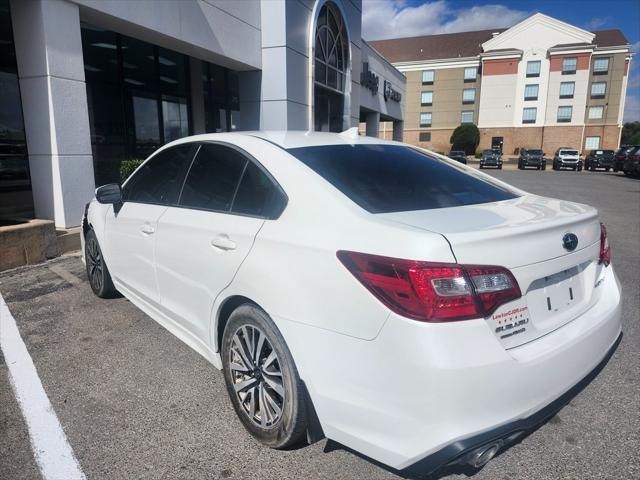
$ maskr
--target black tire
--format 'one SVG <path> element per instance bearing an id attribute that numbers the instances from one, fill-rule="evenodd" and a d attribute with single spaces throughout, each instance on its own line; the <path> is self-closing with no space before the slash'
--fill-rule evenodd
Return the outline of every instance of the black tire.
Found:
<path id="1" fill-rule="evenodd" d="M 502 165 L 499 165 L 497 168 L 501 170 L 502 169 Z"/>
<path id="2" fill-rule="evenodd" d="M 597 171 L 596 170 L 596 167 L 593 165 L 590 166 L 590 171 L 593 172 Z"/>
<path id="3" fill-rule="evenodd" d="M 264 445 L 276 449 L 285 449 L 301 443 L 306 437 L 307 425 L 307 400 L 305 390 L 290 352 L 282 336 L 273 322 L 263 310 L 252 304 L 244 304 L 237 308 L 230 316 L 223 335 L 222 344 L 222 359 L 224 376 L 228 394 L 238 417 L 249 433 Z M 248 347 L 255 351 L 247 356 L 248 350 L 243 350 L 245 357 L 241 358 L 237 353 L 240 342 L 243 347 L 250 346 L 255 339 L 260 338 L 258 334 L 264 335 L 261 351 L 256 353 L 257 346 Z M 277 390 L 271 387 L 277 378 L 267 373 L 267 368 L 276 366 L 280 373 L 281 382 L 277 384 L 284 393 L 281 397 Z M 280 413 L 272 417 L 274 410 L 267 407 L 267 414 L 257 410 L 260 406 L 271 405 L 260 389 L 280 408 Z M 248 360 L 253 371 L 248 373 L 232 367 L 232 356 L 234 366 L 245 367 Z M 246 384 L 251 378 L 255 380 L 236 394 L 236 387 L 241 383 Z M 265 362 L 274 352 L 277 357 L 265 367 Z M 253 415 L 251 411 L 251 404 L 255 405 Z M 239 398 L 240 394 L 245 394 L 243 399 Z"/>
<path id="4" fill-rule="evenodd" d="M 610 167 L 606 167 L 606 172 L 609 172 L 610 171 Z"/>
<path id="5" fill-rule="evenodd" d="M 542 168 L 542 170 L 546 170 L 546 165 L 543 165 Z"/>
<path id="6" fill-rule="evenodd" d="M 95 295 L 101 298 L 112 298 L 120 296 L 113 283 L 108 269 L 105 262 L 96 235 L 91 228 L 85 238 L 85 256 L 87 277 L 91 288 Z"/>

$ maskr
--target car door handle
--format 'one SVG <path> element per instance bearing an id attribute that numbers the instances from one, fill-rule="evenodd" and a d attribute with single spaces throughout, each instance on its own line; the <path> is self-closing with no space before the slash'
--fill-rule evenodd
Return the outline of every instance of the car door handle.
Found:
<path id="1" fill-rule="evenodd" d="M 140 230 L 144 235 L 150 235 L 154 233 L 155 233 L 155 228 L 149 224 L 145 223 L 146 224 L 141 225 Z"/>
<path id="2" fill-rule="evenodd" d="M 212 247 L 227 251 L 230 250 L 234 250 L 236 247 L 236 243 L 229 238 L 226 234 L 222 234 L 211 240 L 211 245 Z"/>

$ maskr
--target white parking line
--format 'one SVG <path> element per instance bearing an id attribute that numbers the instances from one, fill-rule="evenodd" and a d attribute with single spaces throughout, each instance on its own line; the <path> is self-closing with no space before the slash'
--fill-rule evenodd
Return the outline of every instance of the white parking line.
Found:
<path id="1" fill-rule="evenodd" d="M 16 323 L 0 293 L 0 346 L 9 371 L 10 383 L 27 425 L 33 453 L 43 478 L 47 480 L 82 480 L 86 478 L 79 465 L 50 402 L 44 390 L 32 360 L 21 337 Z"/>

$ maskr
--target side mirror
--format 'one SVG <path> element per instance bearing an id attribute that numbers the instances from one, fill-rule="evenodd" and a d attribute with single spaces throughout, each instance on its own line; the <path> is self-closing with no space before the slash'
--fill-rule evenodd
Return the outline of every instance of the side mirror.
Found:
<path id="1" fill-rule="evenodd" d="M 122 193 L 120 185 L 116 183 L 108 184 L 98 187 L 95 191 L 95 195 L 98 202 L 102 204 L 112 204 L 117 205 L 122 203 Z"/>

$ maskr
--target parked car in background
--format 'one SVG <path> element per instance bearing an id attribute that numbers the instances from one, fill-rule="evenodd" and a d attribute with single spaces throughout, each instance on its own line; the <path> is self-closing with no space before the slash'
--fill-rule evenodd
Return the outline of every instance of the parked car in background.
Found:
<path id="1" fill-rule="evenodd" d="M 89 285 L 99 298 L 121 294 L 222 371 L 229 399 L 241 421 L 225 426 L 230 430 L 242 426 L 264 446 L 281 449 L 327 437 L 400 471 L 420 461 L 420 471 L 429 473 L 453 461 L 479 468 L 506 446 L 554 415 L 569 399 L 574 389 L 608 354 L 621 336 L 621 290 L 610 261 L 610 243 L 595 207 L 532 194 L 410 146 L 357 135 L 348 136 L 330 133 L 283 132 L 223 133 L 186 137 L 159 148 L 121 185 L 100 186 L 82 217 L 81 237 Z"/>
<path id="2" fill-rule="evenodd" d="M 553 170 L 559 170 L 565 168 L 569 168 L 575 171 L 581 171 L 583 167 L 582 159 L 580 159 L 579 150 L 565 147 L 560 147 L 555 153 L 552 166 Z"/>
<path id="3" fill-rule="evenodd" d="M 639 148 L 640 148 L 640 145 L 624 145 L 615 153 L 614 157 L 613 172 L 623 171 L 624 164 L 628 154 Z"/>
<path id="4" fill-rule="evenodd" d="M 524 148 L 520 150 L 520 155 L 518 159 L 518 168 L 522 170 L 528 167 L 534 167 L 539 170 L 546 170 L 546 160 L 544 157 L 544 152 L 540 149 L 524 149 Z"/>
<path id="5" fill-rule="evenodd" d="M 502 165 L 503 163 L 501 155 L 498 150 L 488 149 L 484 149 L 480 161 L 480 169 L 488 166 L 495 167 L 498 169 L 502 169 Z"/>
<path id="6" fill-rule="evenodd" d="M 637 146 L 627 153 L 625 161 L 622 169 L 625 175 L 639 177 L 640 175 L 640 146 Z"/>
<path id="7" fill-rule="evenodd" d="M 466 152 L 462 151 L 451 151 L 448 156 L 452 159 L 464 164 L 468 163 L 467 162 Z"/>
<path id="8" fill-rule="evenodd" d="M 595 171 L 598 169 L 603 169 L 609 171 L 613 168 L 614 164 L 614 158 L 615 152 L 612 150 L 591 150 L 587 156 L 585 160 L 585 169 L 591 171 Z"/>

